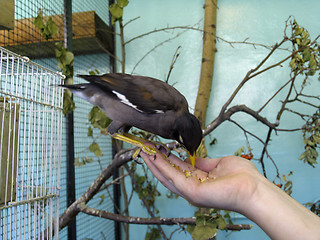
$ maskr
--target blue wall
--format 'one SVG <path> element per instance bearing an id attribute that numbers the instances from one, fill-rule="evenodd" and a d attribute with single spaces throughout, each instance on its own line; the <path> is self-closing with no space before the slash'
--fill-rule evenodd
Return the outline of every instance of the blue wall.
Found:
<path id="1" fill-rule="evenodd" d="M 291 0 L 278 1 L 274 0 L 267 1 L 249 0 L 243 1 L 226 0 L 218 2 L 217 35 L 229 41 L 242 41 L 249 37 L 249 41 L 269 45 L 282 41 L 285 22 L 290 15 L 294 16 L 299 24 L 307 28 L 313 38 L 320 33 L 319 27 L 320 17 L 318 13 L 320 2 L 316 0 L 305 1 Z M 202 44 L 202 36 L 200 32 L 190 30 L 175 39 L 176 34 L 183 30 L 177 30 L 164 33 L 155 33 L 134 41 L 127 45 L 126 51 L 127 55 L 126 73 L 142 74 L 165 80 L 172 58 L 177 47 L 181 46 L 180 54 L 170 78 L 170 82 L 187 97 L 191 108 L 194 107 L 200 71 Z M 203 21 L 203 0 L 191 1 L 178 0 L 174 1 L 166 0 L 161 1 L 149 0 L 147 1 L 131 1 L 125 9 L 124 23 L 140 15 L 140 18 L 129 24 L 125 29 L 126 40 L 143 33 L 165 27 L 193 25 L 199 22 L 202 29 Z M 234 48 L 222 41 L 218 41 L 212 92 L 207 118 L 208 122 L 216 117 L 221 107 L 248 71 L 259 63 L 268 53 L 267 49 L 260 47 L 255 48 L 247 45 L 234 45 Z M 293 197 L 302 203 L 313 201 L 320 198 L 319 182 L 320 178 L 319 169 L 310 167 L 297 159 L 303 151 L 303 139 L 301 133 L 279 133 L 278 136 L 272 136 L 272 140 L 269 150 L 276 162 L 281 174 L 288 174 L 291 170 L 295 173 L 291 177 L 293 184 Z M 245 104 L 254 109 L 258 109 L 282 83 L 289 80 L 288 62 L 282 66 L 257 78 L 243 88 L 232 104 Z M 246 146 L 246 140 L 242 131 L 231 123 L 224 123 L 211 134 L 211 138 L 216 137 L 219 143 L 208 148 L 210 157 L 215 157 L 231 155 L 241 146 Z M 157 204 L 162 217 L 171 217 L 192 216 L 195 209 L 182 199 L 174 200 L 169 200 L 162 196 Z M 226 232 L 219 232 L 218 239 L 269 239 L 262 230 L 255 225 L 252 230 L 235 233 Z M 261 139 L 266 139 L 267 129 L 249 116 L 240 113 L 232 117 L 248 130 L 255 132 Z M 285 114 L 280 127 L 301 127 L 302 122 L 298 119 L 289 114 Z M 273 121 L 280 106 L 278 97 L 262 114 Z M 130 211 L 131 216 L 147 216 L 140 204 L 139 199 L 135 198 Z M 131 239 L 140 239 L 144 236 L 146 227 L 130 225 Z M 168 38 L 175 38 L 157 48 L 134 69 L 135 65 L 145 53 Z M 253 139 L 249 138 L 253 153 L 256 157 L 260 156 L 262 145 Z M 275 178 L 275 169 L 269 159 L 265 160 L 268 176 L 271 181 Z M 315 78 L 311 86 L 307 86 L 307 91 L 312 94 L 320 94 L 319 82 Z M 267 63 L 275 62 L 287 54 L 284 50 L 273 56 Z M 242 216 L 234 214 L 236 223 L 251 223 Z M 173 239 L 192 239 L 183 233 L 176 233 Z M 160 187 L 165 196 L 166 191 L 161 185 Z M 173 230 L 172 226 L 163 228 Z M 313 109 L 304 109 L 310 113 Z M 301 107 L 295 104 L 294 108 Z M 211 141 L 207 136 L 207 142 Z M 256 164 L 260 170 L 260 165 Z"/>

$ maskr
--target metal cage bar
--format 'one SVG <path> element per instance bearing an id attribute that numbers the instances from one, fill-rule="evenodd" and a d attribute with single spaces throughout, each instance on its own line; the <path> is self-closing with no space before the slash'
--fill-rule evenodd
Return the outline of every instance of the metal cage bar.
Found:
<path id="1" fill-rule="evenodd" d="M 0 162 L 1 176 L 0 187 L 1 191 L 0 200 L 0 239 L 53 239 L 53 233 L 58 240 L 59 197 L 60 185 L 60 169 L 62 134 L 62 90 L 53 85 L 62 83 L 63 76 L 32 62 L 27 59 L 0 47 L 0 75 L 1 79 L 0 90 Z"/>

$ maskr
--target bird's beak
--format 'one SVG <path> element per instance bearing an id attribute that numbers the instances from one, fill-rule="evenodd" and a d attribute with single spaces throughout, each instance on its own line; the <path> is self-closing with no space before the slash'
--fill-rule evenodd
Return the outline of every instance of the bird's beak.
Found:
<path id="1" fill-rule="evenodd" d="M 187 151 L 191 162 L 192 166 L 195 167 L 195 153 L 194 153 L 191 155 L 189 151 Z"/>

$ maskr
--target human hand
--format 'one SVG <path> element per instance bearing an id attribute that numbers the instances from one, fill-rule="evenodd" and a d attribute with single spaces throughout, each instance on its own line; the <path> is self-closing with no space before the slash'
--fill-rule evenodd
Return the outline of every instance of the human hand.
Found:
<path id="1" fill-rule="evenodd" d="M 253 163 L 245 159 L 234 156 L 223 157 L 214 159 L 197 158 L 195 162 L 195 168 L 173 155 L 167 157 L 159 152 L 154 157 L 141 152 L 140 154 L 149 168 L 162 184 L 172 191 L 181 196 L 196 206 L 216 208 L 235 211 L 241 213 L 259 225 L 269 236 L 272 239 L 284 240 L 289 239 L 320 239 L 320 218 L 296 201 L 283 191 L 265 178 L 258 172 Z"/>
<path id="2" fill-rule="evenodd" d="M 252 162 L 242 158 L 234 156 L 225 157 L 213 159 L 197 158 L 194 169 L 189 163 L 183 161 L 179 158 L 172 154 L 167 158 L 159 152 L 156 154 L 156 158 L 141 152 L 141 156 L 154 175 L 166 187 L 173 192 L 181 196 L 187 200 L 192 204 L 196 206 L 216 208 L 241 212 L 247 203 L 249 198 L 253 195 L 256 189 L 256 179 L 260 175 Z"/>

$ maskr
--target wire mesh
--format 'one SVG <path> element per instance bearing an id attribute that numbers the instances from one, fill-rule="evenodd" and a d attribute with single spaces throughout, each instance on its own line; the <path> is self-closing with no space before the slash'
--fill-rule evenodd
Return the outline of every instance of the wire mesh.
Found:
<path id="1" fill-rule="evenodd" d="M 62 133 L 62 89 L 53 86 L 62 82 L 62 76 L 52 71 L 32 62 L 27 59 L 0 47 L 0 75 L 1 79 L 0 90 L 0 141 L 1 175 L 0 218 L 1 222 L 0 239 L 53 239 L 52 233 L 58 240 L 58 228 L 60 180 L 61 141 Z"/>
<path id="2" fill-rule="evenodd" d="M 76 107 L 74 111 L 74 120 L 75 152 L 75 156 L 78 162 L 83 158 L 92 158 L 93 162 L 80 166 L 75 166 L 76 184 L 76 198 L 80 197 L 83 193 L 91 184 L 102 170 L 109 164 L 112 159 L 111 138 L 103 135 L 102 136 L 98 129 L 93 129 L 93 134 L 94 138 L 88 136 L 88 126 L 89 128 L 88 114 L 93 106 L 86 101 L 74 96 Z M 77 238 L 82 239 L 114 239 L 114 223 L 111 221 L 82 214 L 77 216 Z M 76 74 L 88 74 L 88 71 L 92 70 L 97 70 L 101 73 L 109 72 L 109 56 L 106 54 L 93 54 L 89 55 L 75 56 L 74 68 Z M 113 212 L 113 192 L 112 187 L 107 190 L 102 191 L 88 203 L 89 206 L 94 208 L 101 209 Z M 104 155 L 100 157 L 95 157 L 93 153 L 88 150 L 88 148 L 93 141 L 98 143 Z M 75 83 L 79 83 L 85 81 L 79 78 L 74 78 Z M 87 226 L 90 225 L 90 228 L 85 228 L 82 226 Z"/>
<path id="3" fill-rule="evenodd" d="M 0 46 L 1 46 L 20 55 L 27 56 L 31 59 L 38 59 L 37 62 L 48 68 L 56 70 L 57 68 L 57 63 L 47 59 L 54 57 L 54 44 L 57 39 L 63 39 L 63 0 L 58 0 L 54 1 L 50 0 L 15 0 L 15 18 L 14 29 L 10 30 L 0 30 Z M 40 12 L 41 12 L 45 21 L 51 16 L 58 27 L 58 33 L 54 39 L 45 40 L 40 30 L 35 26 L 34 21 Z"/>
<path id="4" fill-rule="evenodd" d="M 4 91 L 5 87 L 11 91 L 11 80 L 4 83 L 5 75 L 1 80 L 1 87 L 5 93 L 1 93 L 1 97 L 5 95 L 6 106 L 13 107 L 12 116 L 5 113 L 4 117 L 11 116 L 12 121 L 16 119 L 19 129 L 19 135 L 12 135 L 11 139 L 19 139 L 19 143 L 9 143 L 18 150 L 17 164 L 14 160 L 16 155 L 12 155 L 13 170 L 9 178 L 20 178 L 24 185 L 23 190 L 16 191 L 15 186 L 5 194 L 13 199 L 6 203 L 10 208 L 1 203 L 1 193 L 0 196 L 0 205 L 5 207 L 1 211 L 1 226 L 0 239 L 11 239 L 12 234 L 16 231 L 13 226 L 18 222 L 22 227 L 16 227 L 22 234 L 16 235 L 18 239 L 28 239 L 39 234 L 43 229 L 43 224 L 35 221 L 41 214 L 41 209 L 47 210 L 47 200 L 42 198 L 48 190 L 33 187 L 45 183 L 40 173 L 49 176 L 49 171 L 52 167 L 46 168 L 44 163 L 39 162 L 35 163 L 34 159 L 46 159 L 51 150 L 47 147 L 42 146 L 42 142 L 51 137 L 54 132 L 48 131 L 47 121 L 48 113 L 44 113 L 43 107 L 54 108 L 52 104 L 48 103 L 51 96 L 45 96 L 43 88 L 47 84 L 38 72 L 39 78 L 32 80 L 27 84 L 18 77 L 18 72 L 15 76 L 23 83 L 13 83 L 13 86 L 18 85 L 21 89 L 19 97 L 15 96 L 14 93 Z M 15 0 L 15 13 L 14 30 L 0 30 L 0 46 L 20 55 L 29 57 L 34 62 L 50 69 L 58 72 L 54 43 L 63 41 L 64 0 Z M 73 27 L 74 73 L 88 74 L 90 70 L 98 70 L 102 74 L 110 71 L 109 51 L 113 46 L 112 35 L 109 28 L 109 0 L 72 0 L 73 11 L 72 16 Z M 81 195 L 99 173 L 112 159 L 110 139 L 102 137 L 96 139 L 105 155 L 82 167 L 76 167 L 76 192 L 77 196 Z M 84 152 L 93 140 L 87 137 L 88 122 L 87 115 L 92 106 L 86 102 L 75 98 L 76 103 L 75 118 L 75 151 L 76 157 L 88 156 L 93 158 L 92 153 Z M 113 239 L 113 222 L 80 214 L 77 218 L 77 237 L 81 239 L 85 238 L 102 239 L 104 235 L 109 239 Z M 45 22 L 50 16 L 59 29 L 57 35 L 48 40 L 44 39 L 40 30 L 35 27 L 34 20 L 41 11 Z M 67 192 L 66 185 L 66 168 L 62 167 L 60 172 L 61 177 L 60 182 L 62 188 L 59 192 L 59 203 L 54 202 L 53 207 L 60 207 L 60 214 L 67 208 L 66 198 Z M 90 201 L 90 206 L 104 209 L 113 212 L 113 200 L 108 196 L 113 194 L 111 189 L 109 193 L 103 192 L 106 198 L 101 204 L 99 196 Z M 42 205 L 41 207 L 37 201 L 12 207 L 12 202 L 38 198 Z M 62 143 L 66 142 L 66 135 L 64 117 L 58 131 L 62 136 Z M 66 166 L 66 145 L 62 145 L 60 154 L 62 166 Z M 67 239 L 67 227 L 59 232 L 59 239 Z M 26 61 L 19 58 L 19 64 L 27 65 Z M 9 185 L 18 184 L 18 182 L 11 181 Z M 15 116 L 15 112 L 24 114 Z M 22 130 L 25 137 L 21 139 Z M 25 196 L 19 200 L 17 196 Z M 91 228 L 83 228 L 89 224 Z M 33 110 L 27 111 L 31 106 Z M 93 131 L 98 135 L 98 130 Z M 75 82 L 80 81 L 76 77 Z M 19 98 L 19 104 L 15 104 Z M 37 134 L 37 128 L 41 128 Z M 57 131 L 55 126 L 53 131 Z M 22 144 L 26 145 L 22 149 Z M 54 194 L 53 198 L 58 198 Z M 60 111 L 59 107 L 55 110 Z M 24 167 L 23 171 L 18 173 Z"/>

